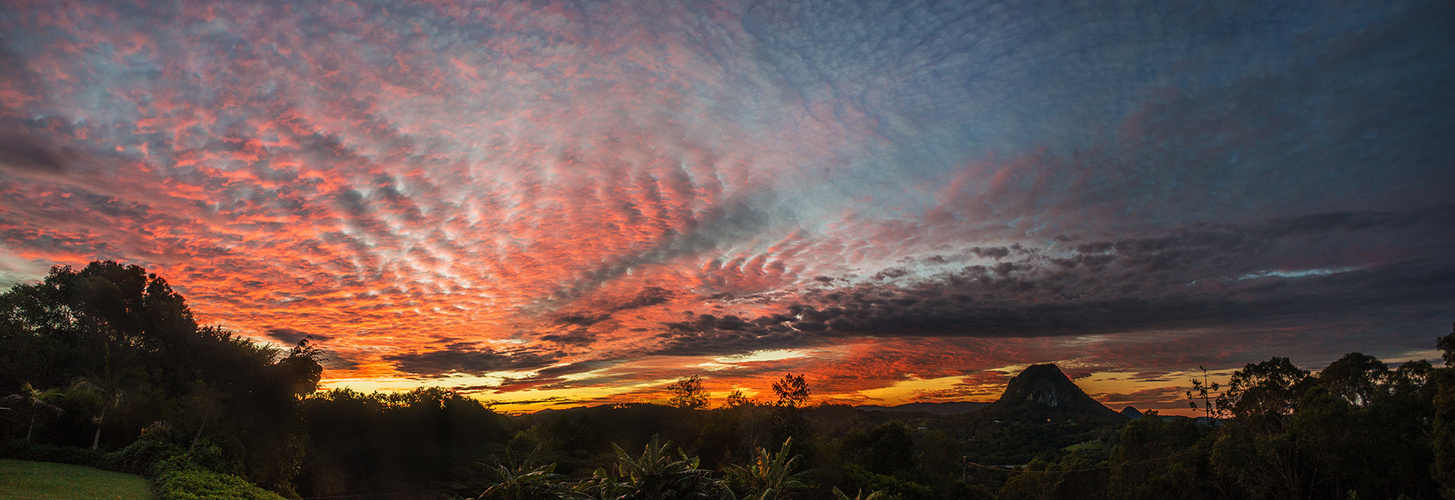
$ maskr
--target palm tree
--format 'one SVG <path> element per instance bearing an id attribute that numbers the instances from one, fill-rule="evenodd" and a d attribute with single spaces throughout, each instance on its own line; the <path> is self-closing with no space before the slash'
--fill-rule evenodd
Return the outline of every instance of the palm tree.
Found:
<path id="1" fill-rule="evenodd" d="M 787 497 L 789 491 L 808 487 L 805 478 L 805 473 L 792 472 L 802 455 L 790 455 L 792 438 L 788 438 L 783 444 L 779 452 L 771 453 L 761 447 L 757 448 L 757 455 L 751 465 L 733 465 L 726 470 L 730 482 L 745 491 L 751 492 L 744 500 L 775 500 Z"/>
<path id="2" fill-rule="evenodd" d="M 53 388 L 42 391 L 34 388 L 30 382 L 23 384 L 20 392 L 6 396 L 2 401 L 11 402 L 17 402 L 29 410 L 30 416 L 26 439 L 28 442 L 32 438 L 36 415 L 41 412 L 46 411 L 54 412 L 57 416 L 64 412 L 60 407 L 50 402 L 62 395 L 63 391 Z"/>
<path id="3" fill-rule="evenodd" d="M 117 369 L 113 368 L 110 347 L 108 343 L 105 347 L 105 362 L 103 370 L 91 377 L 84 377 L 77 379 L 74 389 L 82 391 L 97 396 L 101 399 L 101 409 L 98 415 L 92 419 L 96 426 L 91 449 L 96 451 L 99 446 L 99 441 L 107 410 L 118 407 L 130 388 L 139 384 L 145 375 L 138 366 L 128 366 Z"/>

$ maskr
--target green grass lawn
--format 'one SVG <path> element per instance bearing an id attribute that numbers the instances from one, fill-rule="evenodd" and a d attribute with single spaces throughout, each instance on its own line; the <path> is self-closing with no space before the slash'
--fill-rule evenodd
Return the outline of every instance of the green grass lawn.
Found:
<path id="1" fill-rule="evenodd" d="M 101 470 L 89 467 L 51 463 L 14 460 L 0 460 L 0 500 L 23 499 L 126 499 L 146 500 L 154 498 L 148 480 L 138 476 Z"/>

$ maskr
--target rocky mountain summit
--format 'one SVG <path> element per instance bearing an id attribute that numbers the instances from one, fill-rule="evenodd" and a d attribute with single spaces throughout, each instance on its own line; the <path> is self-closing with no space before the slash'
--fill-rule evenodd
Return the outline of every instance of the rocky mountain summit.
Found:
<path id="1" fill-rule="evenodd" d="M 1055 364 L 1040 364 L 1030 366 L 1010 380 L 1001 398 L 987 407 L 975 413 L 978 417 L 1004 420 L 1085 419 L 1112 421 L 1125 421 L 1126 416 L 1107 407 L 1090 397 L 1073 382 Z"/>

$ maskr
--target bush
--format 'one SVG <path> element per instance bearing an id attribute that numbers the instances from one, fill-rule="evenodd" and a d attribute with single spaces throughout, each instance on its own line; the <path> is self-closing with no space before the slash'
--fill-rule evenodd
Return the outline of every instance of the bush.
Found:
<path id="1" fill-rule="evenodd" d="M 112 453 L 108 453 L 100 463 L 101 468 L 153 477 L 157 475 L 156 466 L 163 460 L 182 454 L 183 450 L 175 444 L 167 441 L 147 439 L 144 434 L 142 438 Z"/>
<path id="2" fill-rule="evenodd" d="M 162 461 L 181 455 L 188 455 L 192 464 L 209 470 L 229 473 L 238 472 L 238 464 L 228 461 L 223 455 L 223 451 L 220 447 L 205 439 L 197 441 L 194 445 L 185 441 L 162 421 L 142 431 L 142 435 L 135 441 L 119 450 L 106 454 L 99 466 L 104 469 L 126 472 L 156 478 L 161 471 L 157 468 Z"/>
<path id="3" fill-rule="evenodd" d="M 238 499 L 253 500 L 283 500 L 283 497 L 259 487 L 235 475 L 215 472 L 198 465 L 185 456 L 177 456 L 158 463 L 157 486 L 160 500 Z"/>

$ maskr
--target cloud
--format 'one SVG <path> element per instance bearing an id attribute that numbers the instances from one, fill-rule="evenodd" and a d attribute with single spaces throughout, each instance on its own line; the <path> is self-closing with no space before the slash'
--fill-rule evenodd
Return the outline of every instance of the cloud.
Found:
<path id="1" fill-rule="evenodd" d="M 1371 260 L 1350 248 L 1320 249 L 1320 243 L 1353 230 L 1399 239 L 1430 238 L 1447 241 L 1455 211 L 1450 206 L 1411 212 L 1343 212 L 1274 219 L 1253 225 L 1222 225 L 1179 229 L 1162 236 L 1083 242 L 1066 249 L 1032 249 L 1014 257 L 921 276 L 896 267 L 854 287 L 818 291 L 803 298 L 818 305 L 807 318 L 787 312 L 805 324 L 825 324 L 833 333 L 854 335 L 965 336 L 1005 337 L 1110 333 L 1201 325 L 1232 325 L 1273 318 L 1345 313 L 1355 310 L 1404 306 L 1441 307 L 1441 298 L 1455 291 L 1450 282 L 1455 266 L 1424 253 L 1390 261 Z M 1296 254 L 1301 262 L 1284 260 Z M 1247 276 L 1264 276 L 1255 280 L 1240 279 Z"/>
<path id="2" fill-rule="evenodd" d="M 564 334 L 554 334 L 544 335 L 539 338 L 543 341 L 553 342 L 561 344 L 580 346 L 586 346 L 595 342 L 596 336 L 590 332 L 584 329 L 576 329 Z"/>
<path id="3" fill-rule="evenodd" d="M 332 370 L 352 370 L 357 369 L 361 364 L 348 358 L 342 357 L 333 352 L 329 352 L 329 354 L 322 359 L 320 363 L 325 369 Z"/>
<path id="4" fill-rule="evenodd" d="M 27 134 L 8 132 L 0 130 L 0 167 L 23 173 L 56 174 L 64 174 L 67 170 L 63 157 L 63 153 L 54 149 L 44 142 Z"/>
<path id="5" fill-rule="evenodd" d="M 320 334 L 312 334 L 299 330 L 288 328 L 273 328 L 267 330 L 267 335 L 272 338 L 286 345 L 294 345 L 306 337 L 312 338 L 314 342 L 322 342 L 332 340 L 332 336 Z"/>
<path id="6" fill-rule="evenodd" d="M 612 308 L 613 311 L 619 311 L 635 309 L 663 304 L 670 300 L 675 294 L 671 291 L 661 287 L 647 287 L 640 292 L 631 301 L 621 304 Z"/>
<path id="7" fill-rule="evenodd" d="M 1160 387 L 1139 390 L 1128 393 L 1106 393 L 1093 395 L 1094 399 L 1114 409 L 1118 406 L 1132 406 L 1142 410 L 1153 408 L 1166 408 L 1166 402 L 1181 400 L 1185 395 L 1186 387 Z"/>
<path id="8" fill-rule="evenodd" d="M 384 355 L 382 359 L 394 363 L 397 369 L 406 373 L 428 376 L 442 376 L 452 373 L 473 374 L 478 375 L 500 371 L 514 371 L 527 370 L 549 366 L 562 356 L 557 352 L 538 352 L 526 350 L 508 350 L 498 351 L 486 348 L 478 348 L 471 344 L 462 342 L 449 344 L 445 349 L 431 351 Z"/>

